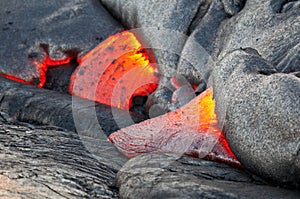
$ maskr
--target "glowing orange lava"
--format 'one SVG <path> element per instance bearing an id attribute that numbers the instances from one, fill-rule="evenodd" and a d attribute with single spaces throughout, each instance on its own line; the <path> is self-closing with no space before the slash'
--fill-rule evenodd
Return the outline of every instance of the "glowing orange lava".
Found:
<path id="1" fill-rule="evenodd" d="M 147 95 L 155 90 L 158 84 L 159 79 L 157 75 L 157 69 L 154 65 L 150 63 L 148 53 L 142 48 L 142 44 L 138 40 L 134 34 L 129 31 L 124 31 L 111 36 L 83 57 L 80 64 L 71 77 L 69 92 L 73 95 L 91 100 L 111 106 L 127 110 L 130 108 L 132 97 L 139 95 L 143 96 Z"/>
<path id="2" fill-rule="evenodd" d="M 27 81 L 24 80 L 20 78 L 16 77 L 12 75 L 4 74 L 0 74 L 0 76 L 4 77 L 11 80 L 25 84 L 37 86 L 41 89 L 44 85 L 46 81 L 46 73 L 49 67 L 58 66 L 62 65 L 69 64 L 73 58 L 72 56 L 67 56 L 65 59 L 61 60 L 52 60 L 46 53 L 46 56 L 44 60 L 42 62 L 34 61 L 33 62 L 38 68 L 39 72 L 39 76 L 38 81 L 33 80 Z"/>
<path id="3" fill-rule="evenodd" d="M 13 75 L 4 74 L 0 74 L 0 76 L 20 83 L 31 85 L 34 85 L 33 81 L 26 81 L 17 77 L 13 76 Z"/>
<path id="4" fill-rule="evenodd" d="M 49 67 L 58 66 L 62 65 L 69 64 L 73 58 L 74 57 L 68 56 L 64 59 L 60 60 L 52 60 L 47 53 L 46 56 L 43 62 L 40 63 L 36 61 L 34 61 L 35 64 L 38 68 L 40 76 L 39 77 L 39 84 L 37 86 L 40 88 L 42 88 L 44 85 L 46 81 L 46 74 Z"/>
<path id="5" fill-rule="evenodd" d="M 109 139 L 122 153 L 129 157 L 132 157 L 142 153 L 159 152 L 167 153 L 168 152 L 179 154 L 184 154 L 196 157 L 220 161 L 232 164 L 236 166 L 240 165 L 235 156 L 230 149 L 227 142 L 221 132 L 217 125 L 217 118 L 215 112 L 215 102 L 213 99 L 213 89 L 208 89 L 190 102 L 190 103 L 175 111 L 166 114 L 120 130 L 112 134 Z"/>

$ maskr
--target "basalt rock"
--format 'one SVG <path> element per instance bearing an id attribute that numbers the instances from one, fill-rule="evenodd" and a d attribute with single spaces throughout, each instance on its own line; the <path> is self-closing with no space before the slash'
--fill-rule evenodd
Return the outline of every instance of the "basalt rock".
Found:
<path id="1" fill-rule="evenodd" d="M 117 174 L 117 186 L 119 189 L 119 194 L 121 198 L 265 198 L 299 198 L 299 192 L 282 189 L 268 185 L 256 177 L 249 174 L 241 170 L 233 168 L 223 164 L 185 157 L 180 158 L 170 155 L 165 155 L 150 154 L 146 155 L 142 155 L 128 161 Z"/>
<path id="2" fill-rule="evenodd" d="M 203 81 L 207 82 L 211 71 L 212 64 L 211 62 L 216 58 L 212 55 L 214 48 L 214 43 L 216 39 L 219 28 L 223 21 L 238 13 L 243 7 L 245 3 L 245 0 L 231 1 L 224 1 L 214 0 L 209 6 L 204 14 L 199 19 L 195 20 L 195 27 L 186 42 L 182 51 L 180 59 L 177 70 L 177 73 L 183 75 L 190 83 L 198 85 Z"/>
<path id="3" fill-rule="evenodd" d="M 289 72 L 296 69 L 290 67 L 297 67 L 297 59 L 299 62 L 298 51 L 299 53 L 300 31 L 300 11 L 297 7 L 297 1 L 273 0 L 262 1 L 256 0 L 247 1 L 243 10 L 233 17 L 223 23 L 219 31 L 214 55 L 217 57 L 222 57 L 232 50 L 249 47 L 255 49 L 264 58 L 270 62 L 281 72 Z"/>
<path id="4" fill-rule="evenodd" d="M 243 10 L 222 24 L 215 43 L 214 55 L 218 61 L 215 65 L 212 77 L 217 105 L 217 113 L 220 118 L 220 126 L 224 127 L 224 131 L 231 147 L 234 152 L 245 167 L 258 174 L 281 185 L 287 184 L 298 187 L 300 183 L 300 166 L 299 162 L 300 138 L 299 126 L 300 122 L 300 92 L 299 69 L 300 14 L 297 1 L 272 0 L 264 1 L 253 0 L 247 1 Z"/>
<path id="5" fill-rule="evenodd" d="M 129 29 L 134 29 L 138 28 L 137 31 L 142 33 L 145 40 L 153 49 L 159 68 L 164 76 L 170 77 L 174 76 L 181 51 L 187 37 L 189 27 L 201 6 L 207 4 L 206 0 L 199 0 L 186 1 L 182 0 L 168 1 L 158 0 L 160 1 L 152 0 L 148 1 L 130 0 L 100 0 L 111 12 L 118 19 Z"/>
<path id="6" fill-rule="evenodd" d="M 207 81 L 211 68 L 207 63 L 210 59 L 214 42 L 219 27 L 222 21 L 229 18 L 239 12 L 244 6 L 244 0 L 233 1 L 217 0 L 186 1 L 178 0 L 170 2 L 160 1 L 147 1 L 107 0 L 100 1 L 110 10 L 112 14 L 124 24 L 128 28 L 133 29 L 142 34 L 144 40 L 153 51 L 161 73 L 165 78 L 161 82 L 156 92 L 150 99 L 147 104 L 149 109 L 153 106 L 162 113 L 172 110 L 177 107 L 178 102 L 172 103 L 170 101 L 171 96 L 169 93 L 173 91 L 168 85 L 168 80 L 178 74 L 186 78 L 192 84 L 196 85 L 203 81 Z"/>
<path id="7" fill-rule="evenodd" d="M 0 77 L 0 110 L 15 120 L 32 124 L 46 126 L 57 126 L 63 129 L 67 129 L 74 132 L 77 132 L 87 148 L 89 150 L 94 154 L 103 153 L 102 157 L 106 157 L 101 160 L 113 168 L 117 165 L 119 166 L 123 164 L 127 159 L 117 151 L 117 150 L 107 139 L 111 133 L 145 119 L 145 118 L 131 112 L 110 107 L 106 105 L 100 104 L 90 101 L 74 97 L 66 94 L 44 89 L 40 89 L 33 86 L 26 85 L 19 83 Z"/>
<path id="8" fill-rule="evenodd" d="M 217 103 L 216 110 L 221 125 L 232 150 L 245 167 L 255 173 L 281 185 L 290 185 L 298 188 L 300 184 L 300 157 L 299 153 L 300 149 L 300 79 L 293 73 L 286 74 L 278 72 L 275 66 L 258 55 L 240 50 L 236 50 L 226 55 L 220 62 L 216 64 L 213 74 L 214 82 L 214 93 Z"/>
<path id="9" fill-rule="evenodd" d="M 75 132 L 77 130 L 76 121 L 75 122 L 77 116 L 81 118 L 81 125 L 91 129 L 100 124 L 102 130 L 101 131 L 108 135 L 120 129 L 141 121 L 146 120 L 145 116 L 136 114 L 131 112 L 111 107 L 103 104 L 95 103 L 95 102 L 70 96 L 71 95 L 45 89 L 40 89 L 33 86 L 26 85 L 19 83 L 0 77 L 0 111 L 7 113 L 10 116 L 20 121 L 32 123 L 40 125 L 47 125 L 58 126 Z M 94 116 L 96 120 L 94 122 L 92 116 Z M 94 111 L 94 115 L 90 113 Z"/>
<path id="10" fill-rule="evenodd" d="M 4 114 L 0 113 L 0 145 L 1 155 L 0 159 L 1 163 L 0 174 L 0 194 L 1 198 L 88 198 L 92 197 L 97 198 L 118 198 L 117 190 L 114 186 L 115 177 L 117 170 L 98 160 L 106 153 L 99 154 L 98 158 L 90 153 L 83 144 L 79 136 L 73 132 L 69 132 L 55 127 L 40 126 L 38 127 L 30 124 L 15 122 L 17 123 L 8 122 L 9 119 Z"/>
<path id="11" fill-rule="evenodd" d="M 0 61 L 0 73 L 9 74 L 28 81 L 34 78 L 39 78 L 39 72 L 33 61 L 36 60 L 42 62 L 47 52 L 51 59 L 63 59 L 67 56 L 81 56 L 92 49 L 111 34 L 123 29 L 121 25 L 113 19 L 98 1 L 94 0 L 82 1 L 83 0 L 67 1 L 63 0 L 55 1 L 42 1 L 34 0 L 29 2 L 15 0 L 11 1 L 2 1 L 0 4 L 0 36 L 1 40 Z"/>

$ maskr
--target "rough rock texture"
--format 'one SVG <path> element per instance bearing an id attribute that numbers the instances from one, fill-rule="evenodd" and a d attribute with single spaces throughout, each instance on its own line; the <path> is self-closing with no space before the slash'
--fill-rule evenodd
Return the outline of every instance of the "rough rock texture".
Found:
<path id="1" fill-rule="evenodd" d="M 1 1 L 0 6 L 0 36 L 1 40 L 0 59 L 0 73 L 11 74 L 28 81 L 35 77 L 39 77 L 39 74 L 31 59 L 36 59 L 40 61 L 45 57 L 45 49 L 41 48 L 41 45 L 47 48 L 50 58 L 55 59 L 63 59 L 69 53 L 78 54 L 76 53 L 84 54 L 93 48 L 99 43 L 113 33 L 123 29 L 121 25 L 113 19 L 97 0 L 74 0 L 43 1 L 35 0 L 31 1 L 23 0 L 13 0 L 11 1 Z"/>
<path id="2" fill-rule="evenodd" d="M 224 22 L 219 32 L 219 36 L 217 40 L 215 55 L 216 56 L 222 57 L 234 49 L 246 48 L 250 47 L 258 51 L 261 56 L 272 63 L 281 72 L 289 72 L 289 70 L 282 70 L 286 67 L 291 67 L 291 65 L 298 65 L 300 64 L 290 63 L 299 59 L 297 51 L 299 52 L 300 32 L 300 10 L 295 7 L 285 11 L 286 5 L 298 3 L 294 2 L 286 3 L 289 1 L 281 0 L 269 0 L 265 1 L 253 0 L 249 0 L 242 11 L 230 19 Z"/>
<path id="3" fill-rule="evenodd" d="M 78 133 L 88 150 L 95 154 L 99 153 L 103 153 L 101 162 L 104 162 L 109 165 L 112 164 L 121 166 L 126 160 L 107 139 L 109 134 L 134 123 L 143 120 L 143 118 L 129 112 L 110 107 L 105 105 L 97 104 L 93 102 L 73 97 L 73 98 L 69 95 L 25 85 L 8 80 L 4 78 L 0 77 L 0 111 L 4 112 L 16 120 L 33 124 L 52 126 L 56 126 L 73 131 Z"/>
<path id="4" fill-rule="evenodd" d="M 185 157 L 178 159 L 178 157 L 170 155 L 161 155 L 150 154 L 146 155 L 142 155 L 128 161 L 117 174 L 117 185 L 119 189 L 119 194 L 121 198 L 265 198 L 299 198 L 300 193 L 274 187 L 267 185 L 253 176 L 241 170 L 233 168 L 223 164 Z"/>
<path id="5" fill-rule="evenodd" d="M 0 112 L 0 149 L 1 153 L 0 160 L 1 164 L 0 169 L 0 197 L 3 198 L 95 198 L 118 198 L 117 190 L 114 186 L 114 181 L 117 170 L 110 167 L 104 163 L 97 160 L 97 157 L 90 154 L 85 147 L 77 134 L 56 128 L 44 127 L 37 127 L 30 124 L 10 123 L 5 119 L 5 115 Z M 101 153 L 100 156 L 106 153 Z"/>
<path id="6" fill-rule="evenodd" d="M 136 29 L 143 34 L 143 38 L 149 43 L 149 47 L 152 47 L 154 51 L 156 60 L 163 75 L 170 77 L 174 76 L 181 50 L 185 42 L 189 27 L 198 11 L 199 7 L 206 3 L 205 0 L 193 0 L 189 1 L 181 0 L 170 1 L 158 0 L 143 1 L 137 0 L 100 0 L 111 12 L 117 18 L 129 29 Z"/>
<path id="7" fill-rule="evenodd" d="M 44 89 L 40 89 L 33 86 L 26 85 L 19 83 L 0 77 L 0 111 L 5 112 L 17 120 L 42 125 L 47 125 L 58 126 L 75 132 L 77 129 L 76 118 L 81 118 L 81 128 L 97 128 L 95 123 L 99 122 L 103 132 L 108 135 L 120 129 L 145 119 L 146 117 L 129 112 L 90 101 L 73 97 L 67 94 L 60 93 L 53 91 Z M 92 117 L 92 116 L 95 116 L 95 122 Z M 129 117 L 132 120 L 125 120 Z M 91 113 L 92 110 L 95 113 Z"/>
<path id="8" fill-rule="evenodd" d="M 251 171 L 276 182 L 282 185 L 287 184 L 292 184 L 295 186 L 300 186 L 300 94 L 300 79 L 293 74 L 288 74 L 278 73 L 273 65 L 256 54 L 250 54 L 241 50 L 237 50 L 224 57 L 217 65 L 213 73 L 215 88 L 215 95 L 217 103 L 217 113 L 224 128 L 224 132 L 230 144 L 231 148 L 243 165 Z"/>
<path id="9" fill-rule="evenodd" d="M 176 103 L 171 102 L 171 94 L 174 90 L 168 86 L 170 78 L 178 74 L 186 78 L 189 82 L 196 85 L 207 79 L 211 68 L 205 63 L 210 60 L 210 56 L 220 23 L 224 20 L 236 14 L 244 5 L 244 0 L 229 1 L 225 0 L 203 0 L 197 1 L 193 0 L 189 1 L 180 0 L 170 1 L 158 1 L 106 0 L 100 0 L 116 18 L 123 22 L 127 28 L 132 29 L 139 28 L 135 31 L 140 33 L 148 45 L 153 51 L 160 70 L 164 78 L 162 78 L 159 86 L 155 93 L 149 98 L 147 108 L 149 112 L 154 112 L 149 109 L 154 105 L 153 109 L 157 109 L 157 113 L 161 114 L 171 110 L 177 107 Z"/>
<path id="10" fill-rule="evenodd" d="M 297 1 L 271 0 L 265 1 L 249 0 L 242 11 L 222 24 L 216 40 L 216 47 L 214 54 L 219 61 L 215 66 L 212 77 L 217 105 L 217 113 L 220 118 L 220 124 L 223 128 L 232 149 L 244 166 L 254 172 L 281 185 L 288 184 L 299 187 L 300 183 L 300 158 L 299 154 L 300 148 L 300 90 L 299 69 L 300 14 Z M 235 51 L 235 49 L 243 49 L 243 51 Z"/>
<path id="11" fill-rule="evenodd" d="M 211 71 L 211 63 L 214 59 L 212 55 L 214 47 L 214 43 L 216 39 L 219 27 L 223 21 L 238 13 L 243 7 L 245 3 L 245 0 L 227 1 L 222 1 L 214 0 L 209 6 L 205 13 L 203 13 L 199 19 L 195 21 L 195 28 L 191 33 L 185 44 L 181 54 L 180 61 L 177 68 L 177 73 L 183 75 L 190 83 L 198 85 L 203 81 L 208 81 L 209 76 Z"/>
<path id="12" fill-rule="evenodd" d="M 60 92 L 64 93 L 68 93 L 70 85 L 70 80 L 71 76 L 77 67 L 79 65 L 78 64 L 75 60 L 67 64 L 58 66 L 50 67 L 49 67 L 47 72 L 46 74 L 46 78 L 45 85 L 42 87 L 44 88 Z"/>

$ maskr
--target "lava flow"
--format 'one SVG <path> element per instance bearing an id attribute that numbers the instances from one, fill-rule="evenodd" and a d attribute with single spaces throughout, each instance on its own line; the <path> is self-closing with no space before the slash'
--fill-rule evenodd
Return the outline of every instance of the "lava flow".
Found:
<path id="1" fill-rule="evenodd" d="M 29 81 L 23 80 L 12 75 L 4 74 L 0 74 L 2 76 L 12 80 L 26 84 L 35 85 L 42 89 L 46 81 L 46 73 L 49 67 L 69 64 L 73 58 L 79 63 L 79 65 L 70 78 L 69 93 L 75 96 L 95 101 L 104 104 L 122 109 L 129 110 L 132 102 L 132 98 L 136 96 L 146 96 L 151 93 L 157 88 L 159 79 L 158 75 L 158 71 L 154 63 L 150 63 L 149 55 L 137 38 L 131 31 L 124 31 L 111 36 L 80 59 L 76 57 L 68 56 L 64 59 L 60 60 L 52 60 L 47 53 L 47 49 L 43 49 L 46 53 L 45 59 L 42 62 L 34 61 L 33 62 L 37 67 L 39 71 L 39 78 Z"/>
<path id="2" fill-rule="evenodd" d="M 183 154 L 195 157 L 224 162 L 239 167 L 241 166 L 229 147 L 227 142 L 217 125 L 217 120 L 215 112 L 215 102 L 213 99 L 213 89 L 208 89 L 194 99 L 189 103 L 176 111 L 168 113 L 159 117 L 153 118 L 126 128 L 124 128 L 112 134 L 109 139 L 122 153 L 129 157 L 137 156 L 137 155 L 145 153 L 173 153 L 181 155 Z"/>
<path id="3" fill-rule="evenodd" d="M 212 89 L 208 89 L 189 103 L 177 110 L 166 114 L 120 130 L 112 134 L 109 139 L 117 148 L 127 156 L 132 157 L 144 153 L 158 152 L 184 154 L 196 157 L 225 162 L 237 166 L 241 166 L 235 156 L 230 149 L 226 140 L 217 125 L 217 118 L 215 112 L 215 103 Z M 71 76 L 69 88 L 70 94 L 119 108 L 129 110 L 132 98 L 136 96 L 145 96 L 151 93 L 157 88 L 159 80 L 158 73 L 156 66 L 150 62 L 150 57 L 137 38 L 131 31 L 124 31 L 111 36 L 77 61 L 79 65 Z M 18 78 L 8 75 L 0 75 L 22 83 L 36 85 L 41 88 L 46 81 L 46 74 L 48 67 L 61 65 L 70 63 L 74 57 L 69 56 L 63 60 L 51 60 L 47 55 L 42 63 L 34 62 L 38 68 L 40 75 L 38 84 L 33 81 L 28 82 Z"/>
<path id="4" fill-rule="evenodd" d="M 145 96 L 153 92 L 157 87 L 159 79 L 157 69 L 153 63 L 150 63 L 149 57 L 146 51 L 133 33 L 129 31 L 124 31 L 111 36 L 83 57 L 80 64 L 71 77 L 69 92 L 73 95 L 83 98 L 89 99 L 97 102 L 122 109 L 129 110 L 131 105 L 131 101 L 134 96 Z"/>
<path id="5" fill-rule="evenodd" d="M 73 58 L 73 56 L 68 56 L 64 59 L 60 60 L 52 60 L 49 56 L 47 53 L 43 61 L 41 62 L 39 62 L 35 60 L 32 62 L 37 66 L 39 73 L 39 78 L 35 78 L 29 81 L 24 80 L 13 75 L 5 74 L 0 74 L 0 76 L 1 76 L 14 81 L 25 84 L 37 86 L 37 87 L 42 88 L 44 85 L 46 81 L 46 74 L 48 70 L 49 67 L 59 66 L 62 65 L 69 64 Z"/>

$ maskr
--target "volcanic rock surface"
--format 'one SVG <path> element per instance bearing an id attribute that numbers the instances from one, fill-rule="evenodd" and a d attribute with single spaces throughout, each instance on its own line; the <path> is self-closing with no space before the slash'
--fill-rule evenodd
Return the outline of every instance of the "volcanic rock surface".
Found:
<path id="1" fill-rule="evenodd" d="M 4 114 L 0 112 L 0 144 L 1 156 L 0 181 L 0 197 L 3 198 L 85 198 L 93 197 L 98 198 L 118 198 L 117 190 L 114 187 L 114 181 L 117 170 L 102 162 L 98 161 L 94 154 L 90 154 L 82 142 L 79 136 L 73 132 L 66 131 L 58 128 L 46 126 L 35 126 L 30 124 L 15 122 Z M 102 153 L 97 157 L 101 159 L 101 156 L 107 153 Z"/>
<path id="2" fill-rule="evenodd" d="M 1 196 L 14 197 L 100 197 L 113 198 L 118 197 L 118 191 L 114 185 L 115 174 L 124 165 L 117 175 L 117 184 L 121 198 L 199 197 L 208 198 L 299 198 L 299 191 L 272 187 L 269 182 L 294 189 L 299 188 L 300 181 L 300 69 L 299 46 L 300 34 L 299 1 L 293 0 L 237 0 L 233 1 L 221 0 L 177 0 L 169 2 L 162 1 L 116 0 L 101 0 L 102 3 L 123 25 L 116 21 L 102 6 L 97 0 L 39 1 L 12 0 L 0 2 L 0 36 L 2 44 L 0 50 L 0 73 L 10 74 L 28 81 L 39 77 L 39 72 L 33 61 L 43 61 L 48 53 L 51 59 L 63 59 L 67 56 L 79 56 L 83 55 L 109 36 L 124 27 L 130 28 L 143 28 L 136 32 L 153 49 L 162 75 L 159 87 L 148 101 L 148 107 L 154 107 L 153 117 L 178 107 L 177 99 L 182 99 L 183 94 L 190 93 L 183 97 L 186 103 L 192 98 L 191 85 L 198 86 L 196 92 L 200 93 L 208 86 L 214 87 L 219 122 L 233 151 L 246 169 L 268 180 L 264 182 L 251 174 L 222 164 L 203 161 L 185 157 L 180 159 L 164 155 L 145 155 L 136 157 L 125 164 L 127 160 L 107 140 L 107 135 L 131 124 L 131 119 L 138 121 L 145 119 L 133 114 L 99 104 L 75 98 L 68 95 L 24 85 L 0 77 L 0 112 L 0 133 L 1 165 L 0 172 L 0 184 Z M 176 81 L 171 80 L 176 75 Z M 176 102 L 170 105 L 172 100 Z"/>
<path id="3" fill-rule="evenodd" d="M 171 102 L 172 92 L 177 89 L 169 85 L 171 78 L 179 75 L 188 80 L 190 84 L 199 84 L 204 81 L 207 82 L 208 77 L 211 67 L 206 64 L 211 62 L 211 55 L 213 47 L 213 42 L 216 37 L 218 28 L 222 21 L 229 18 L 237 13 L 243 8 L 245 1 L 243 0 L 230 1 L 220 0 L 193 0 L 189 1 L 179 0 L 168 2 L 162 0 L 145 2 L 141 1 L 121 0 L 100 0 L 114 16 L 125 24 L 126 28 L 133 29 L 142 34 L 143 38 L 146 42 L 153 50 L 157 63 L 162 75 L 160 85 L 154 94 L 149 98 L 147 108 L 150 109 L 154 104 L 156 111 L 155 115 L 163 114 L 167 111 L 178 108 L 176 102 Z"/>
<path id="4" fill-rule="evenodd" d="M 300 13 L 296 2 L 276 1 L 247 1 L 245 7 L 240 13 L 224 23 L 220 30 L 215 53 L 219 61 L 215 65 L 213 76 L 215 94 L 217 105 L 217 113 L 220 118 L 220 124 L 223 128 L 232 149 L 244 166 L 254 172 L 280 184 L 292 184 L 299 187 L 300 183 L 300 93 L 299 65 L 300 61 L 299 55 L 300 29 Z M 234 49 L 245 49 L 238 51 Z"/>
<path id="5" fill-rule="evenodd" d="M 277 73 L 275 67 L 269 62 L 255 54 L 249 54 L 243 51 L 237 50 L 224 57 L 217 65 L 214 71 L 215 91 L 216 101 L 220 103 L 217 107 L 217 112 L 221 122 L 224 126 L 223 130 L 229 142 L 232 149 L 239 159 L 247 168 L 256 173 L 280 183 L 293 184 L 298 187 L 300 183 L 300 158 L 299 154 L 300 146 L 300 83 L 299 78 L 292 74 Z"/>
<path id="6" fill-rule="evenodd" d="M 162 16 L 162 3 L 141 3 L 123 0 L 110 1 L 102 0 L 103 4 L 129 28 L 145 27 L 170 28 L 190 37 L 183 37 L 170 31 L 177 38 L 176 45 L 168 46 L 166 41 L 160 43 L 168 48 L 180 53 L 180 59 L 163 58 L 156 54 L 158 63 L 163 75 L 171 78 L 174 74 L 170 68 L 177 69 L 177 75 L 182 75 L 192 84 L 202 84 L 200 90 L 207 84 L 214 87 L 220 126 L 224 131 L 234 152 L 242 162 L 246 168 L 274 182 L 295 186 L 299 186 L 300 172 L 299 162 L 300 138 L 300 111 L 299 68 L 300 64 L 299 51 L 300 32 L 299 1 L 272 0 L 262 1 L 257 0 L 223 1 L 219 0 L 207 1 L 189 2 L 193 7 L 181 7 L 184 2 L 176 1 L 166 6 Z M 171 83 L 168 79 L 162 79 L 158 90 L 149 99 L 148 103 L 149 109 L 153 106 L 155 110 L 153 116 L 161 114 L 170 109 L 171 94 L 178 89 L 167 86 Z M 159 34 L 153 35 L 159 38 L 163 38 L 167 41 L 174 41 L 172 37 L 163 36 Z M 155 37 L 150 36 L 150 45 L 156 46 Z M 154 32 L 144 34 L 146 38 Z M 164 64 L 166 60 L 173 65 Z M 190 9 L 197 6 L 199 10 Z M 235 51 L 243 48 L 244 51 Z M 180 14 L 176 11 L 181 9 Z"/>
<path id="7" fill-rule="evenodd" d="M 201 5 L 207 3 L 203 0 L 199 1 L 198 0 L 186 1 L 182 0 L 168 1 L 161 1 L 152 0 L 148 1 L 130 0 L 100 0 L 111 12 L 115 16 L 129 29 L 135 29 L 143 34 L 143 38 L 149 43 L 149 47 L 154 48 L 154 52 L 160 69 L 163 75 L 170 77 L 174 76 L 180 53 L 187 37 L 186 35 L 195 15 L 196 15 L 198 10 Z"/>
<path id="8" fill-rule="evenodd" d="M 175 155 L 153 154 L 139 156 L 128 161 L 117 174 L 117 186 L 119 189 L 119 194 L 121 198 L 266 198 L 299 198 L 299 194 L 288 190 L 267 186 L 264 182 L 253 176 L 243 171 L 228 166 L 223 164 L 185 157 L 179 159 Z"/>
<path id="9" fill-rule="evenodd" d="M 201 16 L 198 20 L 195 20 L 195 27 L 189 36 L 183 48 L 177 68 L 177 73 L 184 76 L 190 82 L 197 85 L 204 81 L 207 82 L 210 74 L 211 70 L 212 61 L 215 60 L 212 54 L 214 47 L 214 43 L 216 39 L 219 28 L 223 21 L 238 13 L 243 7 L 245 3 L 245 0 L 241 0 L 237 1 L 212 1 L 208 8 Z"/>
<path id="10" fill-rule="evenodd" d="M 0 73 L 9 74 L 28 81 L 34 78 L 39 78 L 39 71 L 32 61 L 35 60 L 42 62 L 47 52 L 50 58 L 55 60 L 62 59 L 71 54 L 73 56 L 82 55 L 89 51 L 110 35 L 123 29 L 121 25 L 115 20 L 110 15 L 97 0 L 73 0 L 43 1 L 35 0 L 29 1 L 21 0 L 13 0 L 11 1 L 0 1 L 0 23 L 1 27 L 0 32 L 1 43 L 0 56 Z"/>

